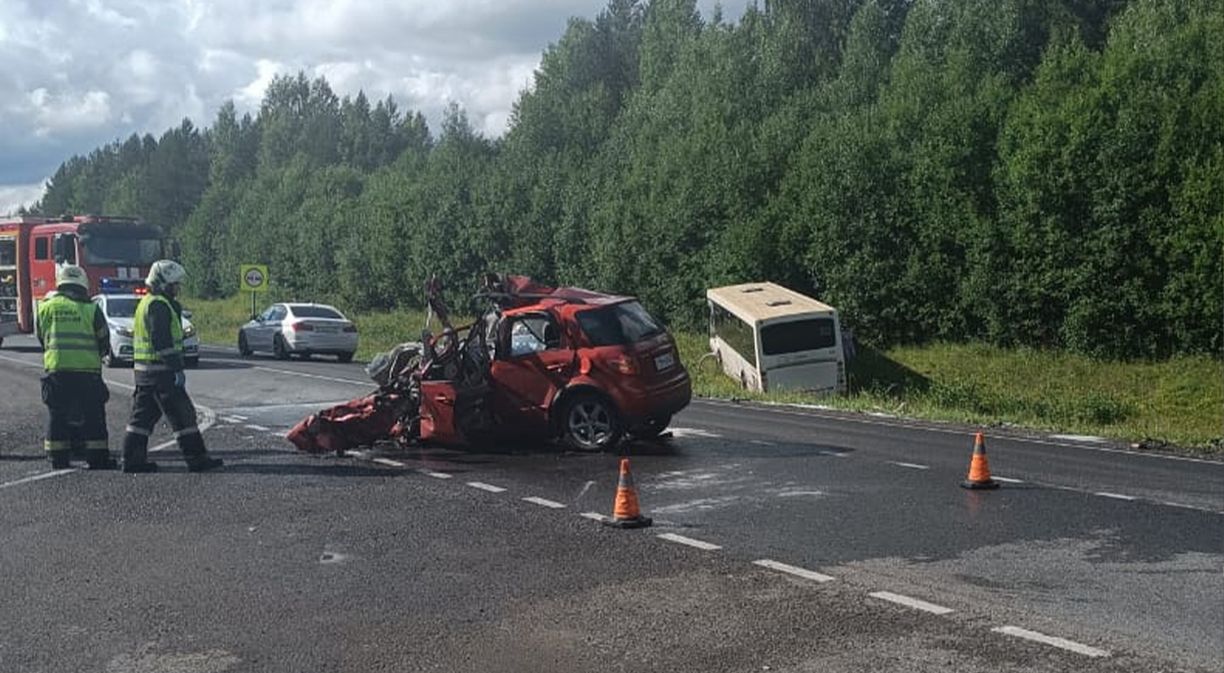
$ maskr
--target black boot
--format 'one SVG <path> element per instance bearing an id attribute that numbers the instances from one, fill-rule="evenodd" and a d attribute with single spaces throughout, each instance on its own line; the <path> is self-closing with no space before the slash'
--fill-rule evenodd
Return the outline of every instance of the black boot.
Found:
<path id="1" fill-rule="evenodd" d="M 221 467 L 223 464 L 223 460 L 219 458 L 213 458 L 206 455 L 189 458 L 187 462 L 187 468 L 189 472 L 202 472 Z"/>
<path id="2" fill-rule="evenodd" d="M 111 456 L 107 450 L 90 450 L 86 452 L 86 457 L 88 469 L 93 470 L 112 470 L 120 468 L 118 462 Z"/>
<path id="3" fill-rule="evenodd" d="M 55 450 L 48 452 L 49 457 L 52 465 L 52 469 L 59 470 L 71 468 L 70 453 L 68 450 Z"/>
<path id="4" fill-rule="evenodd" d="M 150 473 L 159 471 L 157 463 L 146 460 L 144 462 L 136 463 L 125 461 L 121 471 L 124 473 Z"/>

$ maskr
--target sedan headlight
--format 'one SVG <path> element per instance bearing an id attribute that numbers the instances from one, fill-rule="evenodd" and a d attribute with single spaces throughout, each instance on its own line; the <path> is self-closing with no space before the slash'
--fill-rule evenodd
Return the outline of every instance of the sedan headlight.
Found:
<path id="1" fill-rule="evenodd" d="M 116 326 L 114 329 L 119 336 L 126 338 L 133 338 L 133 331 L 128 328 L 120 326 Z"/>
<path id="2" fill-rule="evenodd" d="M 196 335 L 196 331 L 193 325 L 188 325 L 184 327 L 183 334 L 184 338 L 190 338 Z"/>

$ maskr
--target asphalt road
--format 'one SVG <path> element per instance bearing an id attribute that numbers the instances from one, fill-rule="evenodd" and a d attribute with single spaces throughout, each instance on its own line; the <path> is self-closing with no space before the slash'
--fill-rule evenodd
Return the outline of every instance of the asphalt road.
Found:
<path id="1" fill-rule="evenodd" d="M 164 430 L 153 440 L 168 471 L 154 475 L 51 471 L 40 455 L 42 413 L 37 388 L 40 355 L 31 341 L 7 338 L 0 363 L 0 544 L 0 671 L 693 671 L 1219 671 L 1224 670 L 1224 464 L 1134 453 L 1106 444 L 988 433 L 988 451 L 995 476 L 1010 479 L 996 492 L 961 490 L 972 444 L 971 429 L 812 410 L 698 402 L 675 420 L 672 440 L 628 445 L 643 509 L 657 521 L 652 529 L 617 532 L 589 519 L 611 509 L 618 455 L 568 453 L 552 446 L 515 445 L 484 452 L 426 449 L 320 458 L 296 454 L 280 435 L 305 414 L 372 389 L 358 365 L 240 358 L 213 350 L 188 378 L 210 449 L 228 462 L 217 474 L 187 474 Z M 117 449 L 126 416 L 130 370 L 109 370 L 111 444 Z"/>

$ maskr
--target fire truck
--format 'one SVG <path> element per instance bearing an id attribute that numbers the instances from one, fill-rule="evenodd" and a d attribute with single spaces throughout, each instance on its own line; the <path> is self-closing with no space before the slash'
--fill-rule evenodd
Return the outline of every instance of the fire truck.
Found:
<path id="1" fill-rule="evenodd" d="M 65 264 L 77 264 L 85 270 L 90 281 L 90 294 L 121 292 L 133 293 L 143 286 L 143 281 L 153 261 L 172 255 L 161 228 L 137 218 L 89 215 L 52 218 L 33 216 L 0 219 L 0 345 L 8 335 L 34 332 L 38 303 L 56 289 L 56 269 Z"/>

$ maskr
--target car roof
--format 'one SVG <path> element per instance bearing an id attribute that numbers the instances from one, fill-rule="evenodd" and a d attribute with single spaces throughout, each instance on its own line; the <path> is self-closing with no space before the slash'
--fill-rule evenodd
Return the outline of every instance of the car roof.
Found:
<path id="1" fill-rule="evenodd" d="M 341 314 L 344 313 L 332 305 L 308 302 L 283 302 L 279 304 L 285 306 L 291 310 L 295 308 L 306 307 L 314 307 L 328 309 Z"/>

